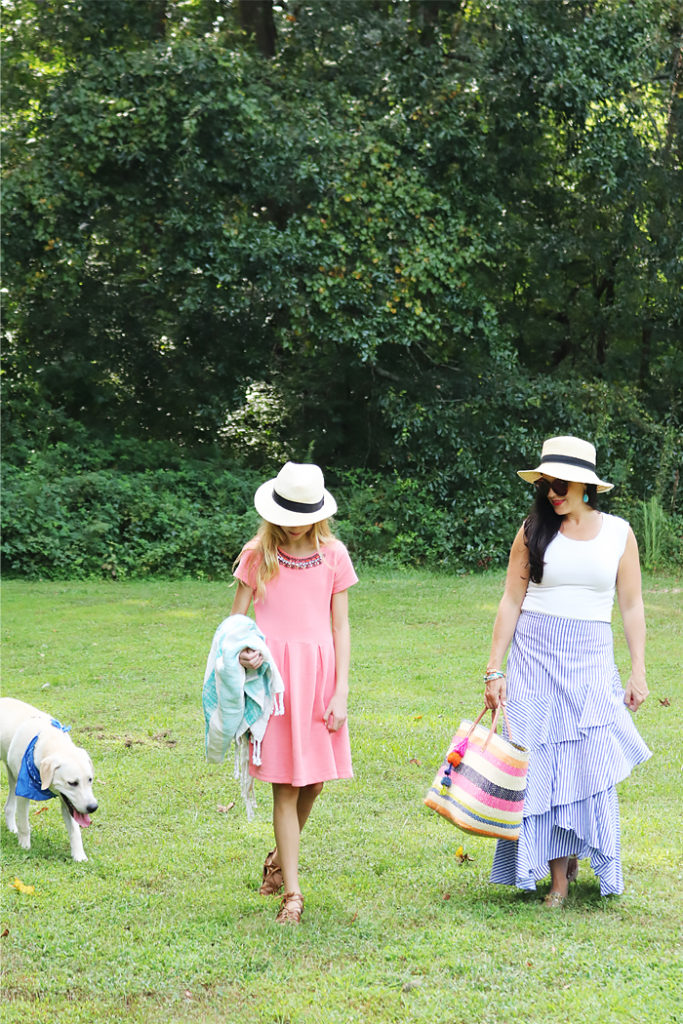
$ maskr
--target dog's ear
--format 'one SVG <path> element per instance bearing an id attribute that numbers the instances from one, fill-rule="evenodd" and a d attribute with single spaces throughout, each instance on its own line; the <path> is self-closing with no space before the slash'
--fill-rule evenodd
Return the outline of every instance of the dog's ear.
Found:
<path id="1" fill-rule="evenodd" d="M 39 770 L 41 781 L 41 790 L 47 790 L 52 784 L 55 772 L 60 763 L 59 758 L 53 755 L 44 758 L 40 763 Z"/>

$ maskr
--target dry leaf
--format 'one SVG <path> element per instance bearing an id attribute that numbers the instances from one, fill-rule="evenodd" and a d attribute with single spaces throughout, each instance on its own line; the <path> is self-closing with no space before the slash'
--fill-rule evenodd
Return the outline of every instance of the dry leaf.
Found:
<path id="1" fill-rule="evenodd" d="M 220 805 L 222 804 L 217 805 L 217 811 L 220 813 L 228 813 L 235 807 L 235 802 L 231 801 L 228 805 Z"/>
<path id="2" fill-rule="evenodd" d="M 9 936 L 9 928 L 7 927 L 6 926 L 0 935 L 0 938 L 5 938 Z"/>
<path id="3" fill-rule="evenodd" d="M 409 763 L 417 766 L 421 766 L 421 763 L 419 759 L 415 758 L 411 758 L 409 762 Z"/>
<path id="4" fill-rule="evenodd" d="M 25 884 L 20 880 L 16 876 L 13 881 L 14 882 L 9 883 L 9 887 L 13 887 L 19 892 L 26 895 L 34 894 L 35 890 L 34 886 Z"/>
<path id="5" fill-rule="evenodd" d="M 35 809 L 33 812 L 36 816 L 43 813 L 47 810 L 50 809 L 45 805 L 43 806 Z"/>
<path id="6" fill-rule="evenodd" d="M 659 703 L 660 705 L 665 707 L 669 707 L 671 702 L 670 702 L 669 698 L 665 698 L 663 699 L 659 699 Z"/>
<path id="7" fill-rule="evenodd" d="M 462 846 L 459 846 L 455 853 L 455 856 L 459 863 L 462 864 L 468 861 L 474 860 L 467 854 Z"/>

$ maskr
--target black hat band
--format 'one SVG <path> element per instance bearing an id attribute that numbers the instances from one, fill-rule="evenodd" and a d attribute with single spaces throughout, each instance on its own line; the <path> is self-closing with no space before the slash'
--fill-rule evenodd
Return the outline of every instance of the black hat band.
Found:
<path id="1" fill-rule="evenodd" d="M 318 502 L 312 503 L 308 503 L 292 501 L 281 496 L 273 488 L 272 497 L 276 504 L 288 511 L 306 514 L 316 512 L 322 509 L 324 505 L 324 495 Z"/>
<path id="2" fill-rule="evenodd" d="M 541 466 L 545 463 L 556 463 L 565 464 L 587 469 L 595 472 L 596 468 L 595 463 L 573 457 L 560 455 L 553 455 L 549 454 L 541 458 Z"/>

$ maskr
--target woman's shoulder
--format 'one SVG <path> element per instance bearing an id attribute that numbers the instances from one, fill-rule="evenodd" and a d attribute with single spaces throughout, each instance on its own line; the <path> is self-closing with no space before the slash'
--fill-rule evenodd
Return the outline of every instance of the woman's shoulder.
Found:
<path id="1" fill-rule="evenodd" d="M 609 513 L 602 512 L 605 527 L 608 529 L 621 534 L 624 534 L 628 532 L 630 528 L 629 522 L 625 519 L 619 516 Z"/>
<path id="2" fill-rule="evenodd" d="M 630 525 L 628 521 L 619 516 L 607 513 L 602 513 L 603 517 L 603 526 L 599 536 L 605 538 L 605 542 L 613 545 L 619 557 L 623 554 L 631 529 Z"/>

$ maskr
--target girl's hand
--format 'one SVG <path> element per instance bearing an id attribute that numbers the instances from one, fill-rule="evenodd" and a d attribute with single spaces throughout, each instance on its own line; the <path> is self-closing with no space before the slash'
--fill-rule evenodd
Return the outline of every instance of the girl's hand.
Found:
<path id="1" fill-rule="evenodd" d="M 239 655 L 239 663 L 247 670 L 257 670 L 263 663 L 263 655 L 259 652 L 253 649 L 247 647 L 242 650 Z"/>
<path id="2" fill-rule="evenodd" d="M 631 711 L 635 713 L 649 694 L 649 690 L 644 677 L 635 677 L 631 675 L 626 688 L 624 698 L 624 702 Z"/>
<path id="3" fill-rule="evenodd" d="M 345 699 L 335 694 L 329 704 L 324 714 L 324 720 L 329 732 L 335 732 L 339 730 L 347 720 L 347 703 Z"/>
<path id="4" fill-rule="evenodd" d="M 504 704 L 506 700 L 506 680 L 504 676 L 486 683 L 485 690 L 485 702 L 487 709 L 494 710 L 500 705 Z"/>

